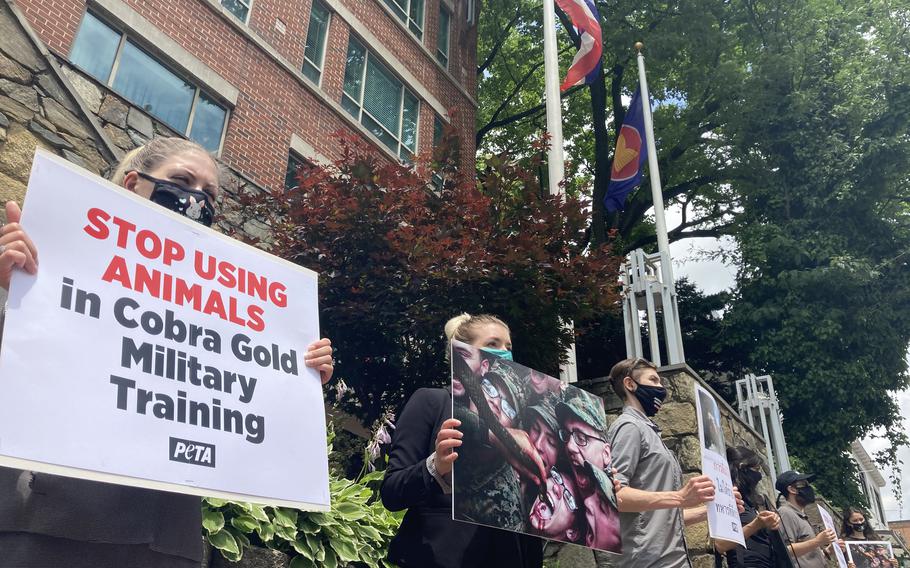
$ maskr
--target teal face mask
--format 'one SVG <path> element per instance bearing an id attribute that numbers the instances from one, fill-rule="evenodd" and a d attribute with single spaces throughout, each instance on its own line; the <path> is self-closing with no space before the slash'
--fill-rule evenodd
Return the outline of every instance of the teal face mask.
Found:
<path id="1" fill-rule="evenodd" d="M 507 350 L 503 349 L 481 348 L 484 351 L 491 354 L 501 358 L 509 361 L 513 361 L 512 351 Z"/>

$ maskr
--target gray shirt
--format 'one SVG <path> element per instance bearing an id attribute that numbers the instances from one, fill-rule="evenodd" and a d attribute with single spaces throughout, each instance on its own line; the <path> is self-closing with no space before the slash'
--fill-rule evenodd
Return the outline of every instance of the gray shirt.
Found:
<path id="1" fill-rule="evenodd" d="M 658 492 L 679 490 L 682 485 L 682 472 L 676 457 L 663 443 L 658 426 L 637 409 L 627 406 L 611 426 L 608 435 L 610 441 L 612 457 L 612 466 L 618 470 L 616 477 L 622 485 L 645 491 Z M 620 513 L 622 545 L 622 558 L 616 562 L 617 566 L 633 568 L 673 568 L 690 567 L 684 535 L 684 525 L 682 509 L 675 508 L 635 513 Z"/>
<path id="2" fill-rule="evenodd" d="M 785 500 L 780 506 L 778 510 L 784 532 L 782 535 L 788 546 L 788 550 L 793 564 L 803 568 L 824 568 L 828 565 L 825 556 L 821 549 L 817 548 L 808 553 L 798 557 L 798 565 L 794 557 L 792 550 L 789 546 L 790 543 L 804 542 L 815 537 L 817 533 L 809 523 L 807 515 Z"/>

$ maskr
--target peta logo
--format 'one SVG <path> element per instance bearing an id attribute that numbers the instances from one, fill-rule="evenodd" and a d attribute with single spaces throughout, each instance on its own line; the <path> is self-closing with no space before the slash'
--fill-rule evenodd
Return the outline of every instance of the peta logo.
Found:
<path id="1" fill-rule="evenodd" d="M 169 460 L 195 465 L 198 465 L 215 468 L 215 445 L 170 437 L 170 449 Z"/>

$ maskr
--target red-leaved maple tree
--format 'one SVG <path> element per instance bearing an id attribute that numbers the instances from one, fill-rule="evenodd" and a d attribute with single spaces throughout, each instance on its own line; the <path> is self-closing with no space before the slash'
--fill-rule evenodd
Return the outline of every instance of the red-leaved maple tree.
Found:
<path id="1" fill-rule="evenodd" d="M 390 163 L 351 138 L 338 138 L 344 155 L 331 166 L 312 166 L 299 173 L 299 187 L 291 191 L 270 193 L 246 200 L 244 214 L 262 220 L 271 227 L 270 252 L 318 272 L 322 335 L 330 337 L 336 350 L 336 374 L 354 389 L 355 407 L 349 409 L 370 422 L 387 407 L 398 409 L 416 388 L 448 383 L 443 327 L 448 318 L 463 312 L 496 314 L 511 326 L 516 361 L 554 374 L 565 348 L 574 339 L 562 322 L 591 319 L 618 307 L 617 273 L 620 261 L 609 244 L 594 250 L 582 249 L 590 209 L 580 199 L 544 196 L 536 175 L 544 145 L 531 161 L 517 165 L 504 156 L 490 158 L 479 176 L 461 174 L 452 165 L 458 159 L 443 152 L 413 167 Z"/>

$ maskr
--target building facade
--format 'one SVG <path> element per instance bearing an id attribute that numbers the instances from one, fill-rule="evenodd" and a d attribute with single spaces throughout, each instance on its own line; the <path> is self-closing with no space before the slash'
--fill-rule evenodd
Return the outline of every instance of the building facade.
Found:
<path id="1" fill-rule="evenodd" d="M 408 161 L 430 153 L 444 124 L 450 123 L 460 138 L 465 167 L 473 167 L 476 72 L 476 2 L 468 0 L 14 0 L 35 33 L 53 55 L 115 146 L 126 151 L 156 134 L 177 134 L 197 141 L 215 154 L 244 180 L 266 188 L 286 186 L 289 168 L 301 162 L 329 162 L 341 153 L 334 132 L 355 135 L 388 160 Z"/>

